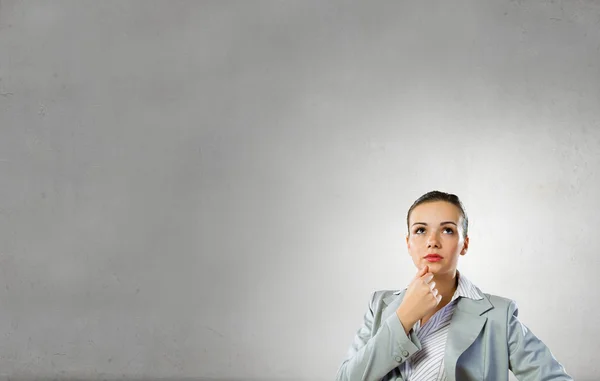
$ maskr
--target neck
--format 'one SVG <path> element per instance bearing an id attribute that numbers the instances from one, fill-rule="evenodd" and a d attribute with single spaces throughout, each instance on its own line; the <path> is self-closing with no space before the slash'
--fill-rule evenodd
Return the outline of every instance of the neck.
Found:
<path id="1" fill-rule="evenodd" d="M 436 282 L 435 287 L 438 291 L 438 293 L 443 297 L 440 303 L 445 304 L 449 302 L 453 296 L 458 286 L 458 279 L 459 275 L 456 270 L 450 273 L 438 274 L 434 274 L 434 279 L 432 280 Z"/>

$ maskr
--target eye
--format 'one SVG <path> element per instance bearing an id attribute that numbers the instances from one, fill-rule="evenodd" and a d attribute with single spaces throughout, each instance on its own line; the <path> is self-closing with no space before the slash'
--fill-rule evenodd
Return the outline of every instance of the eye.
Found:
<path id="1" fill-rule="evenodd" d="M 446 231 L 450 233 L 448 234 L 454 234 L 454 230 L 453 229 L 448 227 L 449 228 L 445 228 L 444 230 L 446 233 Z"/>
<path id="2" fill-rule="evenodd" d="M 420 234 L 420 232 L 424 232 L 424 228 L 423 227 L 419 227 L 413 232 L 416 234 Z"/>

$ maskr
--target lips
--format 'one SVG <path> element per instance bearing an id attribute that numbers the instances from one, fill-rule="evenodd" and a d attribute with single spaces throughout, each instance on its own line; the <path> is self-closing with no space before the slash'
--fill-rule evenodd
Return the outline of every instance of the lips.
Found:
<path id="1" fill-rule="evenodd" d="M 438 262 L 442 260 L 444 258 L 439 255 L 435 254 L 429 254 L 423 258 L 430 263 L 434 262 Z"/>

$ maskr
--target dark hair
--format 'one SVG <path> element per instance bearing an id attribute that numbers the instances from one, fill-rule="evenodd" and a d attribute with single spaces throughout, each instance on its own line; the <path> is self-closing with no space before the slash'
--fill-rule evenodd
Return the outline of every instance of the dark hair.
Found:
<path id="1" fill-rule="evenodd" d="M 459 210 L 463 218 L 462 224 L 463 232 L 463 238 L 467 236 L 468 230 L 468 218 L 466 214 L 465 209 L 460 199 L 456 195 L 443 192 L 439 191 L 432 191 L 423 195 L 416 200 L 409 209 L 407 215 L 407 227 L 410 235 L 409 217 L 415 207 L 421 204 L 429 202 L 442 201 L 448 202 L 456 206 Z"/>

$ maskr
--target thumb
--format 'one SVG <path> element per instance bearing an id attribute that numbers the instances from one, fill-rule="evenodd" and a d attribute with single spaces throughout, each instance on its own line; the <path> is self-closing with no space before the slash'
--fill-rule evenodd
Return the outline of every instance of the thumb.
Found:
<path id="1" fill-rule="evenodd" d="M 417 278 L 422 276 L 426 274 L 429 270 L 428 265 L 425 265 L 419 270 L 416 276 Z"/>

